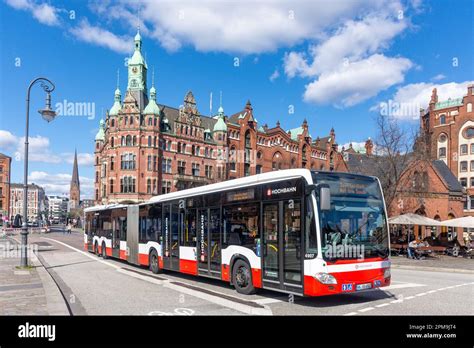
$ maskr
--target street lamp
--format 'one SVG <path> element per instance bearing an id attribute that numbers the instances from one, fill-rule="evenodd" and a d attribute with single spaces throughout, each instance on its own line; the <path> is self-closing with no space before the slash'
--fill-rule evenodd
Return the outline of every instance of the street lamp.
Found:
<path id="1" fill-rule="evenodd" d="M 23 206 L 23 219 L 21 235 L 21 267 L 27 267 L 28 265 L 27 245 L 28 227 L 27 223 L 28 223 L 27 211 L 28 207 L 28 164 L 29 126 L 29 115 L 30 93 L 31 89 L 36 83 L 40 83 L 41 86 L 46 93 L 46 104 L 44 109 L 38 111 L 49 124 L 56 116 L 55 111 L 51 109 L 51 97 L 50 93 L 54 91 L 55 86 L 49 79 L 42 77 L 32 80 L 27 90 L 26 107 L 26 124 L 25 137 L 24 160 L 24 173 Z"/>

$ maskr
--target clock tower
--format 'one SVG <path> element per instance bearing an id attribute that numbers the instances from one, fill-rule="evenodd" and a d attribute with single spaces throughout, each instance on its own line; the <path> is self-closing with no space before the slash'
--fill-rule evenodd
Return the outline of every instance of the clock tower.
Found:
<path id="1" fill-rule="evenodd" d="M 136 100 L 138 104 L 139 109 L 143 110 L 146 105 L 148 104 L 146 79 L 147 77 L 147 65 L 141 51 L 142 43 L 141 36 L 138 28 L 137 34 L 134 39 L 135 46 L 133 55 L 128 61 L 128 89 Z"/>

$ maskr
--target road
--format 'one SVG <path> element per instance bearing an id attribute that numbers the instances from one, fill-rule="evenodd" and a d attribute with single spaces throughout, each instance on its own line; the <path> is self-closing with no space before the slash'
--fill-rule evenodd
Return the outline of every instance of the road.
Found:
<path id="1" fill-rule="evenodd" d="M 90 314 L 189 315 L 237 315 L 250 314 L 273 315 L 449 315 L 474 315 L 474 274 L 396 269 L 392 269 L 392 283 L 390 287 L 360 293 L 314 298 L 301 298 L 261 289 L 256 295 L 247 296 L 239 294 L 225 282 L 204 278 L 199 278 L 170 272 L 154 275 L 146 269 L 130 265 L 124 262 L 110 259 L 104 260 L 83 250 L 83 233 L 74 232 L 70 235 L 61 233 L 56 226 L 48 235 L 30 235 L 30 242 L 41 241 L 43 246 L 38 254 L 40 259 L 58 283 L 69 302 L 70 308 L 73 314 Z"/>

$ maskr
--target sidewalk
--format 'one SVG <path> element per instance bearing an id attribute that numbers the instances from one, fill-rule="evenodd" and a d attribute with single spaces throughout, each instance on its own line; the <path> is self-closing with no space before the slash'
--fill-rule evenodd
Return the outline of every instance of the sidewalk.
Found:
<path id="1" fill-rule="evenodd" d="M 33 252 L 29 249 L 29 269 L 21 269 L 18 267 L 20 263 L 20 251 L 15 241 L 9 238 L 0 238 L 0 315 L 69 315 L 68 310 L 60 291 L 51 277 L 41 264 Z"/>
<path id="2" fill-rule="evenodd" d="M 411 269 L 432 271 L 447 272 L 461 273 L 474 274 L 474 260 L 461 257 L 455 257 L 444 255 L 439 255 L 435 257 L 430 257 L 420 260 L 409 259 L 405 256 L 391 256 L 392 268 Z"/>

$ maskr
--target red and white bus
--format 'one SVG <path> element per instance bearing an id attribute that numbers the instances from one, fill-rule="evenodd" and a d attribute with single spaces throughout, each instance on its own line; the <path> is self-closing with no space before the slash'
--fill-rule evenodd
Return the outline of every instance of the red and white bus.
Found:
<path id="1" fill-rule="evenodd" d="M 386 209 L 379 181 L 374 177 L 343 173 L 310 171 L 305 169 L 291 169 L 260 174 L 157 196 L 142 204 L 98 206 L 85 209 L 86 224 L 84 237 L 85 249 L 104 257 L 118 258 L 136 265 L 148 266 L 154 274 L 166 270 L 220 279 L 232 284 L 239 293 L 250 294 L 261 288 L 306 296 L 315 296 L 354 292 L 390 285 L 389 236 Z"/>

